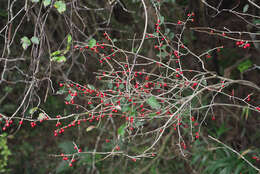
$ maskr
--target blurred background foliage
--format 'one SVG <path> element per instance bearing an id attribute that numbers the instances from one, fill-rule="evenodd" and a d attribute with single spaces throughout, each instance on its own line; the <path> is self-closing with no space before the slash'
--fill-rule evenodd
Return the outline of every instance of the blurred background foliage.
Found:
<path id="1" fill-rule="evenodd" d="M 102 156 L 96 155 L 83 154 L 79 160 L 73 167 L 69 167 L 67 162 L 47 154 L 73 153 L 73 142 L 82 145 L 84 151 L 90 149 L 94 146 L 97 133 L 91 131 L 86 133 L 84 126 L 71 129 L 59 137 L 50 136 L 55 128 L 54 123 L 46 123 L 39 125 L 36 129 L 32 129 L 29 123 L 25 123 L 17 132 L 11 128 L 7 131 L 13 133 L 8 136 L 2 132 L 0 138 L 0 173 L 6 173 L 19 174 L 24 173 L 28 174 L 65 173 L 133 173 L 137 174 L 146 173 L 156 174 L 165 173 L 184 174 L 191 173 L 198 174 L 202 173 L 209 174 L 256 174 L 257 172 L 234 153 L 218 143 L 204 139 L 203 136 L 210 135 L 220 139 L 236 150 L 259 168 L 260 162 L 251 157 L 259 155 L 260 147 L 259 131 L 260 119 L 256 112 L 248 113 L 245 118 L 245 111 L 216 108 L 216 114 L 217 120 L 207 120 L 207 124 L 202 131 L 202 138 L 189 145 L 190 154 L 184 158 L 179 152 L 179 148 L 176 144 L 178 135 L 167 131 L 156 148 L 159 153 L 152 159 L 141 159 L 134 162 L 124 157 L 117 156 L 102 160 Z M 41 49 L 45 51 L 41 56 L 41 63 L 37 77 L 42 78 L 48 75 L 54 83 L 54 88 L 58 89 L 58 82 L 68 79 L 72 79 L 78 83 L 98 85 L 94 73 L 100 68 L 97 57 L 90 53 L 72 53 L 67 57 L 66 64 L 61 65 L 54 62 L 50 64 L 49 59 L 49 49 L 54 52 L 58 50 L 66 49 L 66 39 L 69 32 L 80 44 L 89 42 L 90 38 L 97 40 L 102 40 L 104 31 L 108 32 L 116 45 L 123 49 L 129 49 L 132 45 L 130 38 L 139 38 L 142 34 L 144 23 L 144 13 L 141 2 L 137 0 L 124 0 L 125 6 L 133 18 L 125 22 L 124 15 L 112 13 L 109 24 L 107 20 L 112 8 L 106 0 L 77 0 L 77 9 L 67 9 L 62 16 L 56 9 L 43 8 L 40 2 L 27 0 L 28 10 L 25 15 L 18 15 L 12 24 L 12 33 L 19 26 L 16 36 L 10 49 L 10 57 L 18 57 L 21 53 L 25 57 L 29 57 L 24 61 L 20 62 L 16 66 L 28 73 L 32 72 L 32 67 L 28 67 L 33 56 L 38 53 L 31 52 L 32 47 L 28 47 L 29 52 L 23 50 L 20 39 L 24 36 L 33 37 L 35 32 L 41 36 L 42 29 L 36 27 L 38 12 L 42 18 L 46 17 L 44 34 L 48 39 Z M 250 80 L 259 86 L 259 70 L 247 71 L 255 64 L 259 64 L 259 51 L 255 48 L 251 48 L 246 52 L 236 47 L 233 42 L 222 38 L 213 37 L 188 29 L 194 26 L 206 26 L 210 25 L 213 27 L 230 26 L 235 16 L 229 15 L 224 16 L 220 15 L 212 19 L 204 14 L 205 8 L 199 0 L 163 0 L 157 1 L 145 0 L 149 16 L 148 32 L 153 33 L 157 17 L 153 6 L 156 2 L 160 4 L 160 17 L 165 21 L 177 22 L 186 18 L 187 13 L 195 12 L 195 21 L 185 32 L 185 44 L 196 53 L 203 52 L 218 43 L 225 45 L 224 49 L 211 59 L 205 59 L 207 68 L 229 78 Z M 0 86 L 0 113 L 13 114 L 28 85 L 18 82 L 25 78 L 23 74 L 16 71 L 11 71 L 5 77 L 10 81 L 18 81 L 17 85 L 7 84 Z M 53 115 L 72 113 L 74 108 L 64 105 L 64 99 L 60 95 L 52 94 L 47 86 L 48 81 L 42 81 L 35 90 L 43 101 L 41 107 Z M 8 18 L 7 7 L 7 0 L 2 0 L 0 4 L 0 26 L 5 26 Z M 20 0 L 14 3 L 13 13 L 17 14 L 25 5 L 25 0 Z M 177 29 L 166 22 L 163 27 L 168 31 L 167 35 L 171 38 Z M 155 53 L 151 52 L 153 44 L 145 45 L 141 52 L 152 57 Z M 244 96 L 248 91 L 244 88 L 234 86 L 237 96 Z M 229 9 L 235 1 L 224 1 L 221 8 Z M 149 145 L 143 145 L 131 150 L 139 152 Z M 113 142 L 105 144 L 101 149 L 111 149 Z M 4 46 L 4 37 L 0 36 L 0 43 L 1 53 Z M 258 93 L 254 97 L 255 104 L 259 105 L 260 97 Z M 190 60 L 185 63 L 196 68 L 197 63 Z M 244 22 L 240 20 L 236 27 L 244 26 Z M 240 3 L 239 7 L 242 11 L 245 3 Z M 134 144 L 128 144 L 125 148 L 129 148 Z M 72 28 L 67 27 L 69 23 L 73 24 Z M 79 63 L 75 63 L 74 59 L 77 59 Z M 250 29 L 243 27 L 245 31 Z M 0 70 L 4 66 L 0 64 Z M 30 115 L 29 110 L 25 114 Z M 70 4 L 70 1 L 63 1 Z M 150 137 L 146 137 L 148 142 Z M 72 15 L 68 16 L 70 11 Z"/>

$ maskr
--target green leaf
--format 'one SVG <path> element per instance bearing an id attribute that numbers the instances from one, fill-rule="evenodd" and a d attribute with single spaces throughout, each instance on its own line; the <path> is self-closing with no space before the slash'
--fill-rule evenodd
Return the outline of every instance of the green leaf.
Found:
<path id="1" fill-rule="evenodd" d="M 203 79 L 201 83 L 205 86 L 207 86 L 207 82 L 206 79 Z"/>
<path id="2" fill-rule="evenodd" d="M 95 87 L 93 85 L 87 84 L 87 87 L 92 90 L 95 90 Z"/>
<path id="3" fill-rule="evenodd" d="M 252 67 L 253 63 L 252 64 L 251 60 L 248 60 L 241 62 L 237 67 L 240 72 L 241 73 L 242 73 L 247 70 L 251 67 Z"/>
<path id="4" fill-rule="evenodd" d="M 66 4 L 62 1 L 56 1 L 54 5 L 54 7 L 59 11 L 57 12 L 62 13 L 66 11 Z"/>
<path id="5" fill-rule="evenodd" d="M 31 44 L 31 42 L 28 37 L 24 36 L 25 37 L 21 38 L 21 41 L 23 49 L 26 50 Z"/>
<path id="6" fill-rule="evenodd" d="M 243 13 L 247 12 L 249 7 L 249 5 L 247 3 L 243 8 Z"/>
<path id="7" fill-rule="evenodd" d="M 151 108 L 156 109 L 160 109 L 161 107 L 161 106 L 157 100 L 156 100 L 155 96 L 151 96 L 146 102 L 149 103 L 147 104 L 151 106 Z"/>
<path id="8" fill-rule="evenodd" d="M 31 42 L 34 44 L 38 45 L 39 44 L 39 40 L 38 37 L 33 36 L 31 39 Z"/>
<path id="9" fill-rule="evenodd" d="M 167 45 L 165 43 L 162 47 L 161 45 L 161 50 L 165 50 L 167 47 Z"/>
<path id="10" fill-rule="evenodd" d="M 159 35 L 159 33 L 155 32 L 153 34 L 154 37 L 158 37 Z"/>
<path id="11" fill-rule="evenodd" d="M 236 166 L 236 171 L 235 169 L 234 174 L 239 174 L 244 166 L 243 162 L 242 164 L 241 162 L 240 164 Z"/>
<path id="12" fill-rule="evenodd" d="M 157 174 L 156 165 L 152 165 L 152 167 L 150 169 L 150 174 Z"/>
<path id="13" fill-rule="evenodd" d="M 127 112 L 131 110 L 132 109 L 128 106 L 130 105 L 124 105 L 122 108 L 122 112 Z"/>
<path id="14" fill-rule="evenodd" d="M 160 16 L 160 24 L 163 24 L 164 22 L 164 16 Z"/>
<path id="15" fill-rule="evenodd" d="M 260 19 L 254 19 L 253 22 L 255 25 L 259 25 L 260 23 Z"/>
<path id="16" fill-rule="evenodd" d="M 43 3 L 44 7 L 46 7 L 51 4 L 51 0 L 44 0 Z"/>
<path id="17" fill-rule="evenodd" d="M 62 51 L 58 50 L 56 51 L 52 53 L 51 54 L 51 58 L 53 56 L 60 55 L 62 53 L 60 52 Z"/>
<path id="18" fill-rule="evenodd" d="M 156 113 L 151 113 L 150 112 L 149 117 L 153 117 L 157 115 Z"/>
<path id="19" fill-rule="evenodd" d="M 38 107 L 33 107 L 35 108 L 31 108 L 29 111 L 29 114 L 33 114 L 36 110 L 37 112 Z"/>
<path id="20" fill-rule="evenodd" d="M 165 35 L 168 35 L 169 34 L 171 30 L 168 28 L 166 28 L 165 31 Z"/>
<path id="21" fill-rule="evenodd" d="M 124 87 L 124 84 L 120 84 L 119 87 L 119 89 L 124 89 L 125 85 Z"/>
<path id="22" fill-rule="evenodd" d="M 40 113 L 37 119 L 39 120 L 43 120 L 47 118 L 46 117 L 44 113 Z"/>
<path id="23" fill-rule="evenodd" d="M 168 36 L 170 38 L 168 39 L 173 39 L 175 35 L 174 34 L 173 32 L 170 32 Z"/>
<path id="24" fill-rule="evenodd" d="M 94 129 L 95 127 L 96 129 L 96 127 L 92 125 L 86 128 L 86 132 L 88 132 Z"/>
<path id="25" fill-rule="evenodd" d="M 55 61 L 59 63 L 66 62 L 66 57 L 64 56 L 56 56 L 52 58 L 51 61 Z"/>
<path id="26" fill-rule="evenodd" d="M 136 121 L 134 125 L 135 128 L 138 128 L 144 125 L 146 123 L 143 121 Z"/>
<path id="27" fill-rule="evenodd" d="M 69 34 L 67 38 L 67 44 L 66 51 L 69 51 L 71 44 L 72 40 L 72 36 Z"/>
<path id="28" fill-rule="evenodd" d="M 110 81 L 107 85 L 108 88 L 111 89 L 113 88 L 113 83 L 111 82 Z"/>
<path id="29" fill-rule="evenodd" d="M 96 40 L 95 39 L 91 39 L 88 44 L 90 48 L 93 48 L 96 44 Z"/>
<path id="30" fill-rule="evenodd" d="M 64 87 L 65 86 L 61 87 L 62 88 L 55 93 L 57 94 L 61 95 L 59 94 L 64 94 L 66 91 L 65 92 L 66 88 Z"/>
<path id="31" fill-rule="evenodd" d="M 125 128 L 128 126 L 125 124 L 123 124 L 118 128 L 117 133 L 118 131 L 118 135 L 123 136 L 124 136 L 125 132 Z"/>
<path id="32" fill-rule="evenodd" d="M 39 1 L 39 0 L 30 0 L 34 3 L 40 2 Z"/>
<path id="33" fill-rule="evenodd" d="M 69 34 L 67 38 L 67 44 L 71 44 L 72 38 L 73 37 Z"/>
<path id="34" fill-rule="evenodd" d="M 244 116 L 247 121 L 249 115 L 249 111 L 250 111 L 248 106 L 246 107 L 244 107 L 242 113 L 242 118 Z"/>
<path id="35" fill-rule="evenodd" d="M 4 88 L 4 92 L 8 93 L 12 91 L 14 89 L 12 88 L 7 86 Z"/>
<path id="36" fill-rule="evenodd" d="M 118 39 L 114 38 L 112 40 L 113 44 L 114 43 L 118 41 Z"/>
<path id="37" fill-rule="evenodd" d="M 64 99 L 69 102 L 69 100 L 70 102 L 72 98 L 73 98 L 70 94 Z"/>

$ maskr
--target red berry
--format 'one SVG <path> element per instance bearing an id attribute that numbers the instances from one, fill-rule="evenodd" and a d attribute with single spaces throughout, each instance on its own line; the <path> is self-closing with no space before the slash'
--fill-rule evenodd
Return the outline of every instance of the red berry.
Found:
<path id="1" fill-rule="evenodd" d="M 120 147 L 118 146 L 117 145 L 115 149 L 118 151 L 120 150 Z"/>

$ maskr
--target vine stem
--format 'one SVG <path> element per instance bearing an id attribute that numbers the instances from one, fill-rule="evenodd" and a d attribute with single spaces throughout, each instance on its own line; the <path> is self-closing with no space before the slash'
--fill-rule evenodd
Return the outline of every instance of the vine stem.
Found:
<path id="1" fill-rule="evenodd" d="M 241 158 L 252 167 L 257 171 L 259 172 L 257 173 L 260 173 L 260 169 L 259 169 L 245 158 L 245 157 L 238 152 L 233 149 L 219 140 L 209 135 L 208 136 L 209 138 L 213 140 L 222 145 L 233 152 L 239 156 L 239 158 Z"/>

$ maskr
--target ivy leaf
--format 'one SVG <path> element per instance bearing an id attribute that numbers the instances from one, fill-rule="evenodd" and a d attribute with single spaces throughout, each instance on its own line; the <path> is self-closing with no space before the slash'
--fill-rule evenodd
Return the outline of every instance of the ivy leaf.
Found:
<path id="1" fill-rule="evenodd" d="M 150 112 L 149 117 L 153 117 L 157 115 L 156 113 L 151 113 Z"/>
<path id="2" fill-rule="evenodd" d="M 24 36 L 21 40 L 22 46 L 25 51 L 31 44 L 31 42 L 28 37 Z"/>
<path id="3" fill-rule="evenodd" d="M 113 87 L 112 81 L 111 83 L 110 81 L 107 85 L 109 89 L 112 89 Z"/>
<path id="4" fill-rule="evenodd" d="M 158 37 L 160 35 L 156 32 L 154 32 L 153 35 L 154 37 Z"/>
<path id="5" fill-rule="evenodd" d="M 242 73 L 250 68 L 253 64 L 250 60 L 247 60 L 242 62 L 237 66 L 239 67 L 237 67 L 240 72 L 241 73 Z"/>
<path id="6" fill-rule="evenodd" d="M 67 38 L 67 44 L 66 51 L 69 51 L 71 44 L 72 40 L 72 36 L 69 34 Z"/>
<path id="7" fill-rule="evenodd" d="M 62 13 L 66 11 L 66 4 L 62 1 L 56 1 L 54 5 L 54 7 L 59 11 L 57 12 Z"/>
<path id="8" fill-rule="evenodd" d="M 51 61 L 55 61 L 59 63 L 66 62 L 66 60 L 67 60 L 65 56 L 56 56 L 52 58 L 51 57 Z"/>
<path id="9" fill-rule="evenodd" d="M 87 87 L 92 90 L 95 90 L 95 87 L 93 85 L 87 84 Z"/>
<path id="10" fill-rule="evenodd" d="M 149 103 L 147 104 L 151 106 L 151 108 L 156 109 L 160 109 L 161 107 L 161 106 L 157 100 L 156 100 L 155 96 L 151 96 L 146 102 Z"/>
<path id="11" fill-rule="evenodd" d="M 39 40 L 38 37 L 33 36 L 31 39 L 31 42 L 34 44 L 38 45 L 39 44 Z"/>
<path id="12" fill-rule="evenodd" d="M 96 44 L 96 40 L 95 39 L 91 39 L 88 44 L 90 48 L 93 48 Z"/>
<path id="13" fill-rule="evenodd" d="M 69 95 L 64 99 L 67 101 L 71 101 L 72 98 L 74 98 L 70 95 Z"/>
<path id="14" fill-rule="evenodd" d="M 255 25 L 259 25 L 260 23 L 260 19 L 254 19 L 253 22 Z"/>
<path id="15" fill-rule="evenodd" d="M 35 108 L 31 108 L 29 111 L 29 114 L 33 114 L 36 110 L 37 112 L 38 107 L 33 107 Z"/>
<path id="16" fill-rule="evenodd" d="M 126 112 L 130 111 L 131 109 L 128 105 L 124 105 L 126 106 L 123 106 L 122 111 L 123 113 Z"/>
<path id="17" fill-rule="evenodd" d="M 88 132 L 97 127 L 94 126 L 92 125 L 86 128 L 86 132 Z"/>
<path id="18" fill-rule="evenodd" d="M 14 89 L 12 88 L 7 86 L 4 88 L 4 92 L 8 93 L 12 91 Z"/>
<path id="19" fill-rule="evenodd" d="M 67 38 L 67 44 L 70 44 L 72 40 L 72 36 L 69 34 Z"/>
<path id="20" fill-rule="evenodd" d="M 124 89 L 125 85 L 124 87 L 124 84 L 120 84 L 119 87 L 119 89 Z"/>
<path id="21" fill-rule="evenodd" d="M 165 31 L 165 35 L 169 34 L 171 30 L 168 28 L 166 28 Z"/>
<path id="22" fill-rule="evenodd" d="M 43 120 L 47 118 L 46 117 L 44 113 L 40 113 L 37 119 L 39 120 Z"/>
<path id="23" fill-rule="evenodd" d="M 247 3 L 243 8 L 243 13 L 247 12 L 249 7 L 249 5 Z"/>
<path id="24" fill-rule="evenodd" d="M 170 32 L 168 36 L 170 38 L 168 39 L 173 39 L 174 37 L 174 33 L 172 32 Z"/>
<path id="25" fill-rule="evenodd" d="M 125 129 L 127 125 L 125 124 L 123 124 L 118 128 L 117 133 L 118 131 L 118 135 L 123 136 L 124 136 L 125 132 Z"/>
<path id="26" fill-rule="evenodd" d="M 242 113 L 242 118 L 244 116 L 247 121 L 249 114 L 249 108 L 248 107 L 244 107 Z"/>
<path id="27" fill-rule="evenodd" d="M 164 16 L 161 16 L 160 19 L 160 24 L 163 24 L 164 22 Z"/>
<path id="28" fill-rule="evenodd" d="M 51 57 L 54 56 L 61 54 L 61 52 L 62 51 L 58 50 L 56 51 L 52 53 L 51 52 Z"/>
<path id="29" fill-rule="evenodd" d="M 44 0 L 43 3 L 44 7 L 46 7 L 51 4 L 51 0 Z"/>
<path id="30" fill-rule="evenodd" d="M 201 83 L 205 86 L 207 86 L 207 82 L 204 75 L 203 74 L 202 79 L 203 79 Z"/>
<path id="31" fill-rule="evenodd" d="M 56 92 L 56 94 L 59 94 L 60 95 L 65 93 L 66 92 L 65 89 L 67 89 L 63 86 L 61 89 Z"/>

